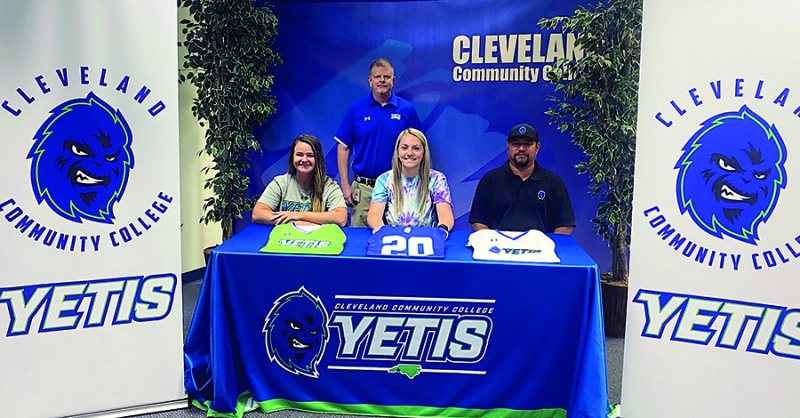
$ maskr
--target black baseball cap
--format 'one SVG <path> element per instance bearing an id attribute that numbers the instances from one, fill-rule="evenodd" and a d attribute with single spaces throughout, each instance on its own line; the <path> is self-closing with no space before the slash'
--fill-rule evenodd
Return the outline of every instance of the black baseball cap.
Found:
<path id="1" fill-rule="evenodd" d="M 532 140 L 539 143 L 538 137 L 538 133 L 534 128 L 527 124 L 518 124 L 512 128 L 506 140 L 509 141 L 516 137 L 524 137 Z"/>

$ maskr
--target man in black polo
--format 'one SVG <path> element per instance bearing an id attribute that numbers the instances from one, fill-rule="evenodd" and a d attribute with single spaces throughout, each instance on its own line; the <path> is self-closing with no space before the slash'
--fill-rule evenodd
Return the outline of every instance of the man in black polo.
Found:
<path id="1" fill-rule="evenodd" d="M 469 220 L 474 231 L 487 228 L 510 231 L 520 231 L 535 229 L 548 233 L 570 234 L 576 224 L 570 200 L 565 184 L 555 173 L 545 169 L 535 161 L 540 148 L 537 131 L 528 124 L 519 124 L 512 129 L 507 139 L 508 155 L 509 161 L 502 166 L 490 171 L 480 180 L 475 193 L 470 213 Z"/>

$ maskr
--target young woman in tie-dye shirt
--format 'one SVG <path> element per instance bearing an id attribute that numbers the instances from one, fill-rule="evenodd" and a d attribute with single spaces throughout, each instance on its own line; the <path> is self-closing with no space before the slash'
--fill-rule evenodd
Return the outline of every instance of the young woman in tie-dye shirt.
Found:
<path id="1" fill-rule="evenodd" d="M 431 169 L 430 153 L 426 137 L 421 131 L 411 128 L 401 132 L 395 146 L 391 171 L 384 173 L 377 178 L 367 218 L 367 224 L 375 231 L 386 224 L 397 226 L 438 226 L 449 232 L 454 223 L 450 190 L 445 177 L 442 173 Z"/>

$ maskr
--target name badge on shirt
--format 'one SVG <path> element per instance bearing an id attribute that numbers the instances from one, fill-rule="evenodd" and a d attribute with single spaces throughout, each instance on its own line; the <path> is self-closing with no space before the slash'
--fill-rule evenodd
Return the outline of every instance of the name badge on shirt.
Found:
<path id="1" fill-rule="evenodd" d="M 392 120 L 401 120 L 401 115 L 399 114 L 392 114 L 391 117 Z"/>

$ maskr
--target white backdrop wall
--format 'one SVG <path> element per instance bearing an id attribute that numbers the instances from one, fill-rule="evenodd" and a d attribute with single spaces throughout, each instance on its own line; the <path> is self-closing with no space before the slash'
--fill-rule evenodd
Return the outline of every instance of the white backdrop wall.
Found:
<path id="1" fill-rule="evenodd" d="M 222 234 L 219 223 L 203 224 L 199 220 L 204 213 L 202 209 L 205 199 L 212 194 L 203 188 L 205 175 L 200 171 L 210 163 L 210 158 L 204 154 L 199 157 L 198 152 L 204 147 L 204 129 L 200 126 L 190 110 L 192 100 L 194 96 L 193 87 L 187 84 L 182 84 L 179 89 L 180 156 L 181 222 L 181 260 L 183 272 L 188 272 L 205 267 L 202 249 L 220 243 Z"/>
<path id="2" fill-rule="evenodd" d="M 0 277 L 0 388 L 0 415 L 35 417 L 99 413 L 120 415 L 185 405 L 182 377 L 181 287 L 177 67 L 177 15 L 174 3 L 152 0 L 131 2 L 90 0 L 28 1 L 1 0 L 0 5 L 0 129 L 3 147 L 0 159 L 5 179 L 0 187 L 0 249 L 3 253 Z"/>
<path id="3" fill-rule="evenodd" d="M 788 1 L 756 2 L 645 0 L 629 304 L 622 398 L 624 417 L 698 417 L 797 416 L 800 404 L 796 391 L 800 384 L 800 284 L 797 279 L 800 268 L 800 188 L 800 51 L 795 40 L 800 3 Z"/>

